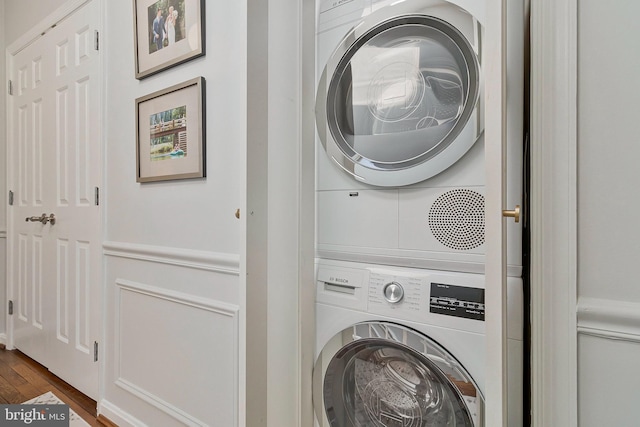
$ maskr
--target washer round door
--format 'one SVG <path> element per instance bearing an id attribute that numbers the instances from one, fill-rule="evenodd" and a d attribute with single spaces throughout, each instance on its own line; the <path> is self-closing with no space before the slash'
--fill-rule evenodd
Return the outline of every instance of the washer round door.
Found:
<path id="1" fill-rule="evenodd" d="M 482 134 L 484 127 L 481 113 L 480 24 L 467 12 L 446 2 L 436 0 L 424 1 L 414 0 L 413 4 L 428 4 L 417 13 L 397 15 L 393 6 L 383 8 L 366 17 L 347 34 L 327 63 L 319 81 L 316 102 L 316 121 L 319 137 L 329 157 L 356 179 L 375 186 L 404 186 L 425 180 L 447 169 L 464 155 Z"/>
<path id="2" fill-rule="evenodd" d="M 318 422 L 321 427 L 423 427 L 429 426 L 448 427 L 476 427 L 482 425 L 484 404 L 480 391 L 470 376 L 454 357 L 443 348 L 427 337 L 403 326 L 385 322 L 364 322 L 349 328 L 337 335 L 327 344 L 318 358 L 314 371 L 314 406 Z"/>

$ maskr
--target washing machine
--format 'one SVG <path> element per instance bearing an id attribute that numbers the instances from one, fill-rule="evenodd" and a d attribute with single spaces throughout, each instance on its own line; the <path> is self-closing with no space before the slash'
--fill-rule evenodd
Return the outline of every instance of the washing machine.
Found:
<path id="1" fill-rule="evenodd" d="M 322 0 L 318 5 L 317 37 L 316 150 L 316 246 L 318 258 L 474 273 L 483 273 L 485 244 L 484 196 L 485 164 L 484 160 L 483 47 L 485 4 L 484 0 Z M 521 205 L 522 187 L 524 65 L 524 0 L 508 0 L 507 105 L 507 152 L 508 206 Z M 522 271 L 521 226 L 512 222 L 507 225 L 508 275 L 518 277 Z"/>
<path id="2" fill-rule="evenodd" d="M 313 396 L 316 427 L 362 427 L 483 426 L 485 374 L 484 275 L 476 274 L 373 265 L 340 261 L 322 260 L 317 263 L 316 314 L 317 318 L 316 359 L 313 375 Z M 508 426 L 514 427 L 523 426 L 523 395 L 522 284 L 520 279 L 511 277 L 508 282 Z"/>

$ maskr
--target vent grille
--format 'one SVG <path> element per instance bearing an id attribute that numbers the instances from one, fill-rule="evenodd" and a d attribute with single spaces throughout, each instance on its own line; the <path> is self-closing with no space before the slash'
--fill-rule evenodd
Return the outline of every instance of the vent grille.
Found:
<path id="1" fill-rule="evenodd" d="M 466 189 L 456 189 L 444 193 L 436 199 L 430 209 L 428 221 L 430 229 L 434 236 L 440 243 L 449 248 L 462 251 L 474 249 L 482 245 L 485 240 L 485 224 L 484 197 L 479 193 Z"/>

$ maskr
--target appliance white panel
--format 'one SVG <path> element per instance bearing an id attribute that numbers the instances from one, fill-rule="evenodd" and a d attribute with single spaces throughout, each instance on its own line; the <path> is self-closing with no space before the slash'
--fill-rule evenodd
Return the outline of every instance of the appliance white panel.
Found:
<path id="1" fill-rule="evenodd" d="M 398 197 L 398 190 L 359 190 L 357 191 L 324 191 L 318 192 L 317 199 L 318 212 L 317 223 L 318 230 L 317 244 L 323 244 L 370 247 L 375 248 L 393 248 L 398 246 L 398 213 L 397 209 Z"/>
<path id="2" fill-rule="evenodd" d="M 319 268 L 317 272 L 317 283 L 316 302 L 329 304 L 340 307 L 350 308 L 363 311 L 367 309 L 367 299 L 369 276 L 368 270 L 345 269 L 337 267 L 331 267 L 329 268 Z"/>

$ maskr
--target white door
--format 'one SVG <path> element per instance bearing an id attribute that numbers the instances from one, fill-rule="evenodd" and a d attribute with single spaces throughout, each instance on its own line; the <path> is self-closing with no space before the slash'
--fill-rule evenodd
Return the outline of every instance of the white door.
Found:
<path id="1" fill-rule="evenodd" d="M 506 188 L 509 184 L 506 180 L 506 27 L 507 0 L 486 0 L 487 16 L 485 32 L 486 47 L 485 84 L 485 131 L 486 187 L 485 201 L 486 217 L 486 264 L 485 268 L 486 280 L 486 329 L 487 347 L 485 395 L 486 401 L 485 425 L 494 427 L 507 427 L 507 302 L 506 221 L 505 216 L 516 213 L 505 211 Z"/>
<path id="2" fill-rule="evenodd" d="M 13 90 L 9 103 L 9 187 L 14 193 L 13 205 L 9 209 L 9 296 L 14 305 L 12 345 L 47 367 L 54 373 L 94 399 L 98 397 L 98 365 L 95 361 L 94 348 L 100 334 L 101 306 L 101 214 L 96 192 L 102 178 L 101 127 L 100 60 L 95 40 L 100 21 L 99 1 L 94 0 L 81 7 L 10 58 L 9 72 Z M 39 221 L 44 213 L 47 219 Z"/>

